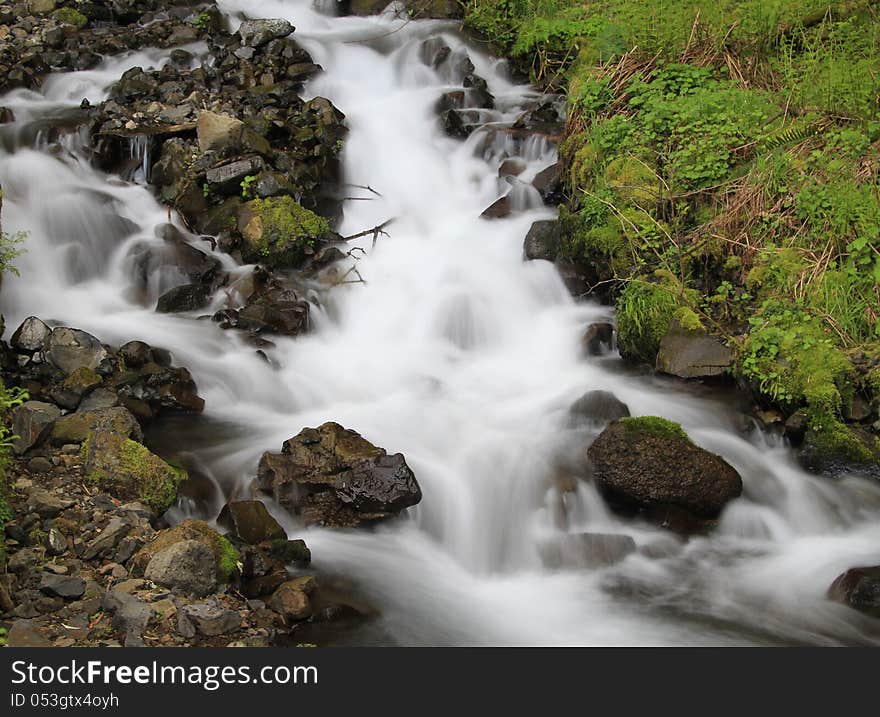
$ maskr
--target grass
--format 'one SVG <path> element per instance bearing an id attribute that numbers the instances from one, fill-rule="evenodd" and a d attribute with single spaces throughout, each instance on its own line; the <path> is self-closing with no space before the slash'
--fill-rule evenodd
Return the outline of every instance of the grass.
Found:
<path id="1" fill-rule="evenodd" d="M 594 267 L 600 283 L 617 299 L 622 354 L 651 363 L 671 321 L 709 328 L 737 348 L 737 370 L 762 402 L 789 412 L 805 406 L 823 417 L 814 424 L 835 429 L 856 393 L 870 402 L 880 396 L 880 382 L 871 378 L 880 368 L 880 120 L 880 9 L 867 0 L 687 0 L 650 2 L 646 0 L 469 0 L 465 19 L 536 82 L 567 94 L 569 121 L 560 149 L 567 199 L 561 210 L 563 257 Z"/>

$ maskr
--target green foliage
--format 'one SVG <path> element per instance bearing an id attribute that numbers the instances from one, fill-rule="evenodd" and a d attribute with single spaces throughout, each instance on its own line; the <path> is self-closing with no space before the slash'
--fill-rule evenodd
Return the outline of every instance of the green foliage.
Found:
<path id="1" fill-rule="evenodd" d="M 295 264 L 303 258 L 307 249 L 314 246 L 316 239 L 329 231 L 329 224 L 326 219 L 303 207 L 289 196 L 252 200 L 246 205 L 252 216 L 243 231 L 243 236 L 261 256 L 286 263 Z"/>
<path id="2" fill-rule="evenodd" d="M 5 566 L 5 524 L 12 516 L 7 500 L 6 469 L 9 463 L 12 443 L 15 437 L 7 425 L 9 411 L 27 400 L 28 396 L 26 391 L 18 388 L 7 388 L 0 379 L 0 570 Z"/>
<path id="3" fill-rule="evenodd" d="M 253 184 L 257 181 L 257 177 L 254 175 L 247 175 L 242 181 L 240 185 L 242 192 L 242 197 L 245 199 L 249 199 L 253 197 L 253 190 L 254 192 Z"/>
<path id="4" fill-rule="evenodd" d="M 750 322 L 751 329 L 741 349 L 741 373 L 760 394 L 789 409 L 805 405 L 816 411 L 829 415 L 837 415 L 852 392 L 852 364 L 825 330 L 820 320 L 806 313 L 802 307 L 768 299 Z"/>
<path id="5" fill-rule="evenodd" d="M 635 437 L 646 434 L 664 438 L 672 438 L 691 443 L 690 438 L 680 425 L 665 418 L 653 416 L 623 417 L 619 422 L 626 428 L 628 434 Z"/>

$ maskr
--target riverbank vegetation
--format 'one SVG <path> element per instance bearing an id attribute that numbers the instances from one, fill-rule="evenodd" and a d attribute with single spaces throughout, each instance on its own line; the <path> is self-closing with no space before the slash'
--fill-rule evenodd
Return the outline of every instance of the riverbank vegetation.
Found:
<path id="1" fill-rule="evenodd" d="M 866 458 L 878 456 L 877 440 L 842 423 L 868 419 L 880 395 L 880 92 L 880 9 L 868 1 L 777 0 L 649 2 L 641 0 L 470 0 L 465 19 L 543 87 L 566 92 L 569 116 L 560 151 L 567 200 L 561 211 L 563 258 L 593 267 L 601 290 L 618 302 L 620 346 L 632 358 L 651 362 L 672 320 L 722 337 L 736 350 L 736 373 L 765 405 L 780 410 L 783 416 L 807 415 L 808 431 L 816 431 L 846 452 Z"/>

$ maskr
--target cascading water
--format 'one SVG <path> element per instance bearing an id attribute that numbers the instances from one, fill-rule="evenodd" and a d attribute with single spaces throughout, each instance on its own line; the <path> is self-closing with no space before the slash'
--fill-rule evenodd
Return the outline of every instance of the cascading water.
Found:
<path id="1" fill-rule="evenodd" d="M 423 487 L 424 499 L 407 519 L 370 532 L 306 531 L 275 510 L 291 534 L 306 537 L 319 570 L 351 577 L 381 610 L 382 640 L 404 644 L 863 644 L 880 640 L 866 617 L 823 598 L 829 582 L 849 566 L 880 563 L 880 487 L 855 477 L 835 482 L 800 471 L 786 446 L 758 433 L 742 438 L 733 406 L 658 379 L 626 375 L 615 358 L 583 359 L 579 339 L 588 322 L 607 318 L 606 308 L 572 301 L 550 263 L 522 261 L 522 240 L 533 220 L 552 217 L 525 188 L 536 173 L 556 160 L 553 146 L 539 140 L 517 143 L 486 128 L 462 143 L 443 136 L 432 107 L 453 81 L 418 59 L 423 40 L 440 35 L 455 52 L 466 45 L 450 23 L 379 18 L 331 18 L 305 0 L 221 0 L 227 14 L 292 20 L 297 38 L 326 70 L 306 90 L 329 98 L 346 113 L 351 130 L 344 154 L 346 181 L 375 188 L 382 197 L 347 203 L 341 233 L 352 234 L 394 218 L 394 222 L 357 266 L 366 282 L 328 291 L 308 336 L 278 341 L 269 364 L 240 338 L 194 316 L 162 315 L 153 310 L 159 293 L 183 279 L 154 270 L 139 278 L 133 260 L 144 247 L 161 246 L 155 230 L 170 217 L 143 185 L 100 174 L 83 157 L 77 133 L 47 141 L 26 127 L 79 106 L 83 96 L 96 103 L 127 67 L 163 62 L 159 52 L 109 60 L 99 70 L 51 77 L 40 92 L 16 91 L 2 100 L 16 112 L 17 122 L 3 129 L 0 179 L 4 188 L 4 229 L 28 231 L 27 253 L 17 261 L 22 278 L 4 281 L 2 303 L 10 327 L 29 314 L 85 329 L 112 343 L 138 338 L 172 350 L 177 363 L 191 368 L 207 404 L 205 430 L 182 449 L 225 494 L 246 490 L 261 453 L 303 429 L 333 419 L 407 459 Z M 561 494 L 552 478 L 589 436 L 591 428 L 571 425 L 568 408 L 585 390 L 611 390 L 637 414 L 662 415 L 681 423 L 699 445 L 724 456 L 744 476 L 745 494 L 729 506 L 713 534 L 680 543 L 658 528 L 613 516 L 587 482 Z M 538 546 L 550 537 L 582 531 L 631 534 L 641 550 L 615 566 L 601 569 L 544 568 Z M 537 94 L 507 78 L 503 65 L 470 46 L 469 55 L 497 99 L 497 109 L 479 116 L 484 123 L 509 124 Z M 514 214 L 489 222 L 480 212 L 510 190 Z M 498 176 L 499 164 L 513 153 L 526 165 L 514 186 Z M 222 495 L 201 509 L 216 516 Z"/>

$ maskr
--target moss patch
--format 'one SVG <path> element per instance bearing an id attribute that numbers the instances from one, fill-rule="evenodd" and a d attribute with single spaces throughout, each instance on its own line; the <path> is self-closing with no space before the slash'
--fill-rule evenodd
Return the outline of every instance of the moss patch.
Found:
<path id="1" fill-rule="evenodd" d="M 180 483 L 187 478 L 186 472 L 171 466 L 137 442 L 112 433 L 102 432 L 92 432 L 80 448 L 87 479 L 120 500 L 140 500 L 159 514 L 164 513 L 176 500 Z"/>
<path id="2" fill-rule="evenodd" d="M 302 262 L 310 250 L 314 248 L 316 240 L 329 232 L 329 225 L 327 221 L 299 204 L 289 196 L 258 199 L 246 203 L 239 217 L 239 228 L 244 239 L 243 253 L 248 261 L 267 261 L 278 266 L 294 266 Z"/>
<path id="3" fill-rule="evenodd" d="M 808 425 L 804 440 L 802 458 L 809 469 L 836 472 L 850 467 L 861 468 L 869 466 L 875 467 L 880 460 L 880 440 L 860 430 L 847 426 L 834 416 L 820 411 L 810 411 Z"/>
<path id="4" fill-rule="evenodd" d="M 660 437 L 681 440 L 691 444 L 690 438 L 680 425 L 670 420 L 654 416 L 643 416 L 641 417 L 629 417 L 620 419 L 619 423 L 626 428 L 627 434 L 635 436 L 647 434 Z"/>
<path id="5" fill-rule="evenodd" d="M 170 529 L 160 532 L 155 540 L 140 550 L 132 559 L 132 574 L 142 575 L 152 557 L 158 553 L 179 542 L 186 540 L 195 540 L 207 546 L 215 557 L 218 581 L 228 583 L 237 572 L 240 559 L 240 554 L 231 542 L 203 521 L 195 520 L 187 520 Z"/>
<path id="6" fill-rule="evenodd" d="M 87 17 L 72 7 L 63 7 L 56 10 L 52 13 L 52 17 L 60 22 L 71 25 L 79 30 L 84 28 L 88 23 Z"/>

